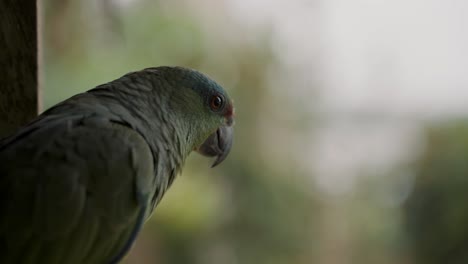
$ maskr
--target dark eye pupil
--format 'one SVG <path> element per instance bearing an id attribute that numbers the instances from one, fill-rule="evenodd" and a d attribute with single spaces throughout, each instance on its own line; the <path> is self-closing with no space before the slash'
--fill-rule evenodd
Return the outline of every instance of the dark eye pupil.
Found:
<path id="1" fill-rule="evenodd" d="M 211 107 L 216 110 L 217 109 L 219 109 L 221 107 L 223 103 L 223 99 L 219 96 L 214 96 L 212 99 L 211 103 Z"/>
<path id="2" fill-rule="evenodd" d="M 214 106 L 219 107 L 221 104 L 221 98 L 220 97 L 216 97 L 214 100 Z"/>

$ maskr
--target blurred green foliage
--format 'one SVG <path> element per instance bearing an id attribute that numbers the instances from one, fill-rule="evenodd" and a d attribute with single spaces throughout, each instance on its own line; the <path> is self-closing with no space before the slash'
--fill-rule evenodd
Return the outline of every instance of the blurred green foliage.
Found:
<path id="1" fill-rule="evenodd" d="M 406 202 L 405 211 L 406 228 L 418 263 L 438 264 L 443 263 L 468 263 L 468 205 L 467 201 L 468 197 L 468 121 L 453 121 L 430 126 L 427 130 L 427 139 L 425 151 L 417 162 L 415 167 L 416 179 L 413 193 Z"/>

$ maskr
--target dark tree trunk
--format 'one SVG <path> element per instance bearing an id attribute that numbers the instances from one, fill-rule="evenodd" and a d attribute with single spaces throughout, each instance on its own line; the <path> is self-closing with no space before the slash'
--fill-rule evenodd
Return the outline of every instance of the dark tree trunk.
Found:
<path id="1" fill-rule="evenodd" d="M 35 0 L 0 0 L 0 138 L 7 135 L 36 116 L 38 111 L 38 46 L 37 35 L 38 30 L 37 23 L 37 5 Z"/>

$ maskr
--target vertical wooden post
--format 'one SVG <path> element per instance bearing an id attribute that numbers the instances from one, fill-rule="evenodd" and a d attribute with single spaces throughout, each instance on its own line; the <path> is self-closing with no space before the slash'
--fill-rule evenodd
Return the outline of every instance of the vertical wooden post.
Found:
<path id="1" fill-rule="evenodd" d="M 36 116 L 38 112 L 38 44 L 37 3 L 33 0 L 1 0 L 0 3 L 0 138 L 4 137 L 13 132 L 20 126 L 24 124 Z"/>

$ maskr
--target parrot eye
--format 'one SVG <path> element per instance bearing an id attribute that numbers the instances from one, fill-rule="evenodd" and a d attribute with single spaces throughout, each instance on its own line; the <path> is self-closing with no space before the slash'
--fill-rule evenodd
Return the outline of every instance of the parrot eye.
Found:
<path id="1" fill-rule="evenodd" d="M 214 95 L 213 97 L 212 95 L 210 102 L 210 106 L 213 111 L 217 111 L 221 109 L 224 104 L 224 98 L 220 95 Z"/>

